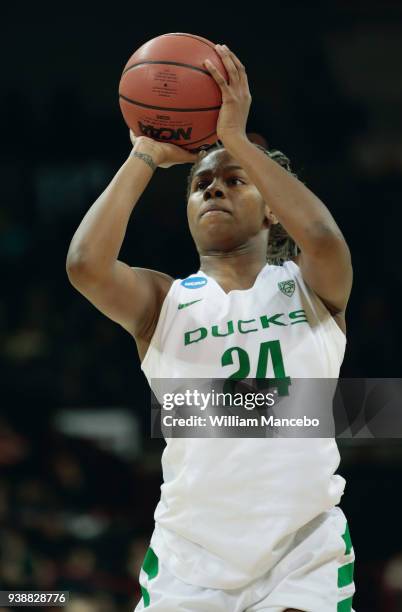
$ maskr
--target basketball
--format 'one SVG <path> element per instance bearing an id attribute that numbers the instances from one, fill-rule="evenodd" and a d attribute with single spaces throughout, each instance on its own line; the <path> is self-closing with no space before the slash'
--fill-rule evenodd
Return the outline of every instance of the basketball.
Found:
<path id="1" fill-rule="evenodd" d="M 194 152 L 207 149 L 217 141 L 216 126 L 222 99 L 220 89 L 203 63 L 206 59 L 210 60 L 226 79 L 228 78 L 226 70 L 211 41 L 196 35 L 181 33 L 171 33 L 159 36 L 147 42 L 134 52 L 124 67 L 119 86 L 119 103 L 125 122 L 136 136 L 144 135 L 161 142 L 168 142 Z"/>

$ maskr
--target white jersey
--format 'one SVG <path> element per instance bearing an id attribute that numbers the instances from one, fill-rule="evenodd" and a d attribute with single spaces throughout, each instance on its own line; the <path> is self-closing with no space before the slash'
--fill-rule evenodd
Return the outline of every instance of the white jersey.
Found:
<path id="1" fill-rule="evenodd" d="M 172 573 L 184 582 L 210 588 L 234 589 L 245 585 L 268 571 L 289 545 L 296 531 L 315 517 L 338 504 L 343 493 L 345 480 L 334 473 L 339 464 L 339 454 L 334 438 L 283 439 L 276 438 L 167 438 L 162 458 L 163 480 L 160 499 L 155 512 L 155 529 L 151 542 L 156 554 Z M 225 292 L 215 280 L 200 271 L 186 279 L 174 281 L 164 301 L 156 329 L 141 367 L 152 387 L 152 379 L 169 378 L 192 379 L 197 378 L 226 379 L 243 365 L 242 377 L 258 378 L 282 376 L 278 369 L 293 378 L 338 378 L 347 340 L 323 303 L 304 283 L 299 267 L 289 260 L 282 266 L 264 265 L 251 289 Z M 270 341 L 280 348 L 280 360 L 266 359 L 265 371 L 258 374 L 260 345 Z M 238 348 L 243 350 L 242 365 L 239 358 Z"/>

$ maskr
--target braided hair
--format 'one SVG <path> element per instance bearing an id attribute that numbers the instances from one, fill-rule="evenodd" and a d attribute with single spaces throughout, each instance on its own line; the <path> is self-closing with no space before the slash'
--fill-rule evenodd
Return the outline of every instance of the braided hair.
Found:
<path id="1" fill-rule="evenodd" d="M 267 248 L 267 263 L 274 265 L 282 265 L 284 262 L 294 258 L 298 253 L 298 247 L 282 225 L 278 222 L 277 224 L 271 224 L 269 234 Z M 297 179 L 297 176 L 291 169 L 289 158 L 279 150 L 271 149 L 267 149 L 256 143 L 252 143 L 259 149 L 284 168 L 293 176 Z M 199 161 L 193 165 L 187 180 L 187 192 L 186 196 L 188 201 L 190 194 L 192 181 L 196 170 L 199 164 L 208 154 L 217 150 L 224 149 L 224 145 L 219 141 L 207 150 L 200 153 Z"/>

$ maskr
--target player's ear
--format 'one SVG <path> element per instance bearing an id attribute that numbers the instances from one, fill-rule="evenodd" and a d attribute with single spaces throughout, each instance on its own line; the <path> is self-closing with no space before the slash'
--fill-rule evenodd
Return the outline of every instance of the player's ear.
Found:
<path id="1" fill-rule="evenodd" d="M 266 203 L 265 205 L 265 222 L 267 227 L 280 223 L 276 217 L 270 209 L 268 205 Z"/>

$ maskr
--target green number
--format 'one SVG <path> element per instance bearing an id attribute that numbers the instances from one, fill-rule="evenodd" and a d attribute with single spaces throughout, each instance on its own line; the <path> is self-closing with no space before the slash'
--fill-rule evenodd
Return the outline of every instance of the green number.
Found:
<path id="1" fill-rule="evenodd" d="M 233 352 L 237 352 L 238 356 L 239 366 L 238 370 L 233 373 L 229 378 L 230 379 L 241 380 L 245 378 L 249 375 L 250 371 L 250 362 L 249 357 L 246 351 L 239 347 L 233 347 L 226 350 L 222 356 L 221 360 L 222 366 L 233 365 Z"/>
<path id="2" fill-rule="evenodd" d="M 278 389 L 278 394 L 282 396 L 289 394 L 288 387 L 291 383 L 290 377 L 286 376 L 281 348 L 279 340 L 274 340 L 261 343 L 260 348 L 256 378 L 259 379 L 265 379 L 267 371 L 269 354 L 271 354 L 273 370 L 275 379 L 274 382 Z"/>
<path id="3" fill-rule="evenodd" d="M 291 383 L 290 377 L 286 375 L 281 348 L 279 340 L 274 340 L 261 343 L 260 345 L 258 362 L 256 375 L 256 379 L 261 379 L 261 387 L 267 386 L 262 381 L 266 381 L 266 376 L 269 356 L 271 355 L 273 371 L 275 377 L 271 384 L 277 388 L 279 396 L 288 395 L 288 388 Z M 238 369 L 230 375 L 225 383 L 224 388 L 225 392 L 230 392 L 233 388 L 233 383 L 228 381 L 241 380 L 247 378 L 250 373 L 250 360 L 247 352 L 243 349 L 239 347 L 233 347 L 226 350 L 222 356 L 221 361 L 222 366 L 233 365 L 233 352 L 237 353 L 239 365 Z"/>
<path id="4" fill-rule="evenodd" d="M 250 362 L 249 357 L 246 351 L 239 347 L 233 347 L 226 350 L 222 356 L 221 361 L 222 366 L 233 365 L 233 353 L 237 352 L 239 365 L 238 370 L 231 374 L 225 382 L 223 389 L 223 393 L 233 393 L 234 391 L 235 381 L 244 379 L 248 377 L 250 372 Z"/>

